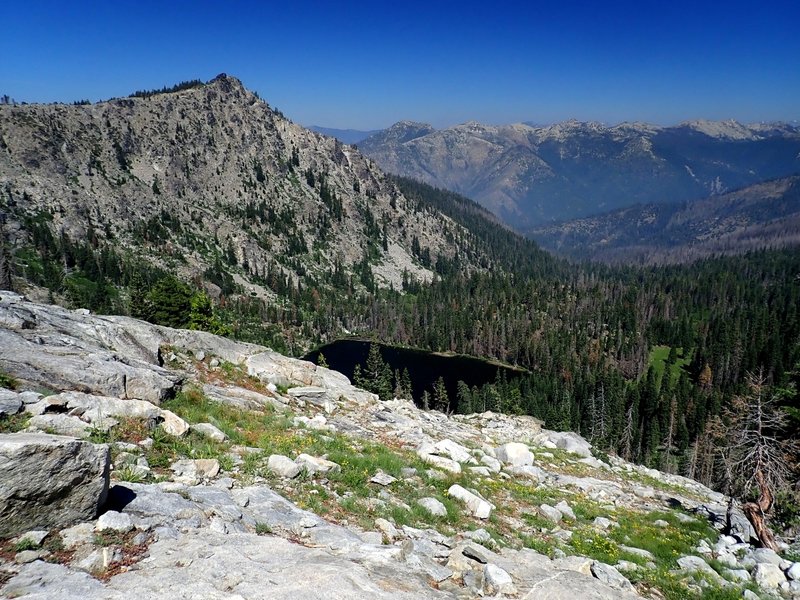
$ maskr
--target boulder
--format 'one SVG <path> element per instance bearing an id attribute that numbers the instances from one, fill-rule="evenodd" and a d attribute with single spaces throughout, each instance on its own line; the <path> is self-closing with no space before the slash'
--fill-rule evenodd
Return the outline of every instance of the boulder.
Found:
<path id="1" fill-rule="evenodd" d="M 111 510 L 101 515 L 95 527 L 96 531 L 101 532 L 109 530 L 124 533 L 126 533 L 134 528 L 133 522 L 128 514 Z"/>
<path id="2" fill-rule="evenodd" d="M 445 439 L 438 442 L 434 445 L 432 454 L 436 454 L 442 456 L 446 456 L 452 460 L 460 463 L 469 462 L 474 460 L 467 448 L 449 439 Z"/>
<path id="3" fill-rule="evenodd" d="M 164 431 L 168 434 L 176 437 L 180 437 L 186 434 L 189 430 L 189 424 L 181 418 L 168 410 L 160 410 L 160 416 L 163 420 L 161 426 Z"/>
<path id="4" fill-rule="evenodd" d="M 579 435 L 571 432 L 553 432 L 549 434 L 549 438 L 558 448 L 585 458 L 591 457 L 591 444 Z"/>
<path id="5" fill-rule="evenodd" d="M 561 512 L 557 509 L 547 504 L 541 504 L 538 509 L 539 513 L 547 519 L 557 525 L 561 520 L 563 516 Z"/>
<path id="6" fill-rule="evenodd" d="M 451 473 L 458 474 L 462 471 L 460 463 L 445 457 L 440 456 L 433 454 L 419 454 L 420 458 L 425 462 L 437 468 L 447 471 Z"/>
<path id="7" fill-rule="evenodd" d="M 17 413 L 22 409 L 23 401 L 15 391 L 4 389 L 0 389 L 0 417 L 18 414 Z"/>
<path id="8" fill-rule="evenodd" d="M 502 463 L 496 458 L 488 455 L 485 455 L 480 458 L 480 463 L 487 467 L 491 471 L 496 473 L 501 471 L 502 467 Z"/>
<path id="9" fill-rule="evenodd" d="M 198 459 L 194 460 L 188 459 L 184 459 L 175 462 L 170 467 L 178 479 L 194 480 L 195 479 L 209 479 L 217 476 L 220 470 L 219 462 L 215 459 Z"/>
<path id="10" fill-rule="evenodd" d="M 598 561 L 595 561 L 592 565 L 591 570 L 592 574 L 600 581 L 613 588 L 629 592 L 634 592 L 634 588 L 630 581 L 626 578 L 614 567 Z"/>
<path id="11" fill-rule="evenodd" d="M 443 517 L 447 515 L 447 510 L 443 503 L 436 499 L 431 497 L 426 497 L 417 501 L 417 503 L 431 514 L 431 515 Z"/>
<path id="12" fill-rule="evenodd" d="M 517 591 L 514 586 L 512 578 L 507 571 L 493 564 L 488 563 L 484 567 L 483 589 L 485 593 L 489 595 L 509 594 L 513 594 Z"/>
<path id="13" fill-rule="evenodd" d="M 463 502 L 474 516 L 481 519 L 488 519 L 492 511 L 493 507 L 490 503 L 457 484 L 453 484 L 448 490 L 448 495 L 457 499 Z"/>
<path id="14" fill-rule="evenodd" d="M 341 471 L 340 465 L 332 461 L 302 453 L 295 459 L 295 463 L 306 470 L 311 475 L 318 473 L 322 473 L 337 472 Z"/>
<path id="15" fill-rule="evenodd" d="M 562 500 L 554 506 L 557 510 L 565 517 L 573 521 L 577 520 L 574 512 L 567 502 Z"/>
<path id="16" fill-rule="evenodd" d="M 214 425 L 209 423 L 198 423 L 190 426 L 190 430 L 200 434 L 201 435 L 214 441 L 223 442 L 227 440 L 227 435 Z"/>
<path id="17" fill-rule="evenodd" d="M 716 571 L 702 558 L 697 556 L 690 555 L 681 557 L 677 561 L 678 566 L 685 571 L 690 572 L 698 572 L 713 576 L 717 575 Z"/>
<path id="18" fill-rule="evenodd" d="M 495 451 L 497 459 L 506 464 L 511 466 L 518 467 L 532 465 L 534 461 L 534 457 L 527 445 L 516 442 L 511 442 L 499 446 Z"/>
<path id="19" fill-rule="evenodd" d="M 82 438 L 87 437 L 93 428 L 91 425 L 83 421 L 78 417 L 65 414 L 41 414 L 31 418 L 28 424 L 31 429 L 46 432 L 53 433 L 58 435 Z"/>
<path id="20" fill-rule="evenodd" d="M 289 458 L 283 455 L 271 455 L 268 459 L 268 469 L 277 476 L 291 479 L 297 476 L 303 468 L 300 465 L 296 463 Z"/>
<path id="21" fill-rule="evenodd" d="M 783 560 L 776 552 L 768 548 L 757 548 L 751 551 L 751 555 L 757 564 L 771 564 L 780 567 Z"/>
<path id="22" fill-rule="evenodd" d="M 0 434 L 0 538 L 27 532 L 33 528 L 50 529 L 67 527 L 81 520 L 93 519 L 106 501 L 109 483 L 110 451 L 107 445 L 97 445 L 71 438 L 53 435 L 25 433 Z"/>
<path id="23" fill-rule="evenodd" d="M 758 563 L 753 571 L 753 578 L 757 585 L 764 589 L 777 589 L 782 583 L 786 582 L 786 578 L 783 573 L 777 565 L 770 563 Z"/>

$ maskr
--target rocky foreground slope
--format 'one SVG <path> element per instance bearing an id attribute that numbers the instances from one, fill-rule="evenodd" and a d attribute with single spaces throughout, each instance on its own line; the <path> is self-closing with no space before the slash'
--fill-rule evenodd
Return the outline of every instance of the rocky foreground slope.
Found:
<path id="1" fill-rule="evenodd" d="M 174 330 L 123 317 L 105 317 L 32 303 L 13 293 L 0 291 L 0 428 L 0 452 L 0 596 L 12 598 L 276 598 L 604 598 L 767 597 L 770 593 L 800 598 L 800 564 L 750 545 L 752 530 L 737 511 L 731 535 L 720 535 L 726 499 L 695 482 L 599 455 L 579 435 L 544 431 L 535 419 L 487 413 L 456 417 L 422 410 L 402 399 L 385 402 L 353 386 L 342 374 L 253 345 L 238 343 L 202 332 Z"/>

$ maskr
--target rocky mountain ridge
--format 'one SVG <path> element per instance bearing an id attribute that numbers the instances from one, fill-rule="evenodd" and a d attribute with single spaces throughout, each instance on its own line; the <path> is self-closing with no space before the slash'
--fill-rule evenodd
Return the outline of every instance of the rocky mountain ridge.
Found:
<path id="1" fill-rule="evenodd" d="M 66 238 L 74 244 L 90 242 L 92 251 L 109 248 L 204 284 L 213 295 L 233 293 L 274 300 L 285 294 L 275 282 L 287 280 L 289 287 L 333 287 L 332 279 L 352 280 L 354 286 L 371 285 L 400 288 L 405 276 L 428 281 L 439 257 L 450 259 L 457 255 L 466 269 L 477 268 L 482 252 L 462 228 L 446 217 L 404 198 L 373 163 L 351 147 L 293 124 L 247 89 L 236 79 L 223 74 L 208 83 L 194 82 L 176 88 L 84 105 L 0 105 L 0 213 L 4 214 L 0 238 L 14 256 L 12 262 L 19 274 L 48 270 L 36 260 L 37 246 L 57 244 Z M 35 235 L 44 226 L 53 240 Z M 221 272 L 231 273 L 232 280 L 226 282 Z"/>
<path id="2" fill-rule="evenodd" d="M 787 122 L 744 125 L 734 121 L 692 121 L 669 127 L 640 123 L 623 123 L 613 126 L 573 120 L 546 126 L 523 124 L 492 126 L 471 122 L 439 130 L 425 124 L 403 121 L 361 142 L 358 147 L 389 172 L 413 178 L 454 191 L 479 202 L 517 229 L 582 217 L 640 203 L 683 203 L 773 178 L 796 174 L 800 169 L 800 128 Z"/>
<path id="3" fill-rule="evenodd" d="M 453 416 L 421 410 L 402 398 L 384 402 L 352 385 L 339 373 L 253 345 L 235 342 L 203 332 L 170 329 L 123 317 L 102 316 L 32 303 L 17 294 L 0 291 L 0 375 L 0 427 L 0 447 L 0 595 L 18 598 L 153 598 L 171 596 L 214 598 L 546 598 L 725 597 L 800 597 L 800 564 L 749 545 L 754 536 L 746 519 L 734 510 L 733 529 L 724 536 L 725 498 L 695 482 L 600 455 L 580 436 L 543 430 L 535 419 L 488 413 Z M 66 504 L 64 510 L 49 510 L 50 492 Z"/>
<path id="4" fill-rule="evenodd" d="M 545 248 L 577 258 L 591 258 L 598 261 L 649 264 L 689 262 L 712 255 L 737 254 L 767 248 L 776 248 L 800 245 L 800 177 L 794 176 L 756 184 L 739 190 L 684 204 L 651 204 L 634 206 L 592 217 L 531 229 L 528 234 Z"/>

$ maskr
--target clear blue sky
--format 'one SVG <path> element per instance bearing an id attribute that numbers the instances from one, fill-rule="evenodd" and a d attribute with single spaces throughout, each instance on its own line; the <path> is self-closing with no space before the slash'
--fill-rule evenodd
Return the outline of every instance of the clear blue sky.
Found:
<path id="1" fill-rule="evenodd" d="M 800 120 L 800 2 L 677 0 L 606 2 L 402 2 L 294 2 L 147 0 L 60 1 L 8 0 L 0 9 L 0 93 L 27 102 L 99 100 L 196 78 L 207 80 L 222 72 L 236 76 L 299 124 L 362 129 L 382 128 L 402 119 L 425 121 L 440 127 L 470 120 L 499 124 L 531 120 L 546 123 L 572 118 L 609 122 L 640 120 L 668 124 L 695 118 L 752 120 Z"/>

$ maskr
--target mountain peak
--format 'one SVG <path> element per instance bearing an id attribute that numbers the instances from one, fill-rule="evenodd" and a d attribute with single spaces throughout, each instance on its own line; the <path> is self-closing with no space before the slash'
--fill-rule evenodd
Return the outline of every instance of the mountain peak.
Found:
<path id="1" fill-rule="evenodd" d="M 721 121 L 714 121 L 702 119 L 686 121 L 679 125 L 686 127 L 714 138 L 738 140 L 754 140 L 760 137 L 748 126 L 744 125 L 733 119 Z"/>

